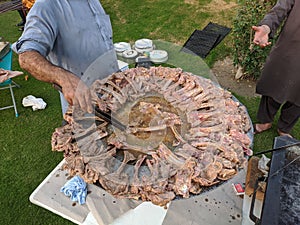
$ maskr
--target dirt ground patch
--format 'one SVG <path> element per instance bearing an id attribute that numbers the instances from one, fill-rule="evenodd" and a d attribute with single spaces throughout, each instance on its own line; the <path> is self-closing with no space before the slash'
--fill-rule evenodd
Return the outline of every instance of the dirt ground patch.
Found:
<path id="1" fill-rule="evenodd" d="M 228 3 L 222 0 L 212 0 L 209 4 L 204 7 L 205 11 L 212 12 L 218 12 L 227 10 L 237 7 L 237 3 L 231 1 Z"/>
<path id="2" fill-rule="evenodd" d="M 232 58 L 226 57 L 224 60 L 218 61 L 213 65 L 212 71 L 220 85 L 225 89 L 226 89 L 239 95 L 247 97 L 251 97 L 258 96 L 255 92 L 256 82 L 250 79 L 235 79 L 235 75 L 237 71 L 237 69 L 233 64 Z"/>

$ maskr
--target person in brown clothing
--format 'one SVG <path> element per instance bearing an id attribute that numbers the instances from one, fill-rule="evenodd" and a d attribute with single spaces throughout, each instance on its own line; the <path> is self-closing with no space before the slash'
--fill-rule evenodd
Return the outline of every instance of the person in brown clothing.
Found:
<path id="1" fill-rule="evenodd" d="M 21 31 L 22 31 L 26 22 L 26 14 L 23 8 L 23 7 L 17 10 L 22 20 L 17 24 L 15 25 L 21 28 L 18 29 Z M 20 1 L 21 3 L 21 0 Z"/>
<path id="2" fill-rule="evenodd" d="M 21 28 L 18 29 L 21 31 L 25 30 L 24 29 L 24 26 L 26 22 L 26 18 L 27 14 L 35 2 L 35 0 L 21 0 L 23 6 L 22 9 L 17 10 L 22 20 L 22 21 L 15 25 Z"/>
<path id="3" fill-rule="evenodd" d="M 278 135 L 287 135 L 292 137 L 290 133 L 292 129 L 299 119 L 300 113 L 300 64 L 299 60 L 300 56 L 300 1 L 292 0 L 279 0 L 276 4 L 265 16 L 258 26 L 251 27 L 255 32 L 253 43 L 263 48 L 271 44 L 268 38 L 272 38 L 278 29 L 283 25 L 280 34 L 267 59 L 260 78 L 257 83 L 256 92 L 262 96 L 257 114 L 258 123 L 254 125 L 255 133 L 260 133 L 271 128 L 276 113 L 280 110 L 280 114 L 277 126 Z"/>

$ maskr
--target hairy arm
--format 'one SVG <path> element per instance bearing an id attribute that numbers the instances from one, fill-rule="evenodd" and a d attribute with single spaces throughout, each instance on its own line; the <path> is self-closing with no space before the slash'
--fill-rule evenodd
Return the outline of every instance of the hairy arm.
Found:
<path id="1" fill-rule="evenodd" d="M 22 68 L 27 71 L 33 76 L 37 79 L 44 82 L 56 84 L 62 87 L 62 92 L 65 98 L 70 105 L 80 106 L 79 107 L 88 112 L 92 112 L 91 97 L 90 92 L 88 88 L 77 76 L 70 72 L 52 64 L 45 58 L 41 54 L 36 51 L 27 51 L 19 54 L 19 63 Z"/>

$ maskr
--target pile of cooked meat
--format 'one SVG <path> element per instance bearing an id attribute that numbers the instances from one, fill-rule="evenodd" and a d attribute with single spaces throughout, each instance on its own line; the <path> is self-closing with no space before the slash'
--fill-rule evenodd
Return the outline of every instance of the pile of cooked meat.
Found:
<path id="1" fill-rule="evenodd" d="M 115 73 L 103 80 L 96 80 L 91 87 L 93 104 L 100 109 L 109 113 L 127 126 L 126 130 L 122 131 L 93 114 L 87 114 L 78 109 L 70 107 L 64 117 L 67 122 L 64 126 L 57 128 L 52 136 L 52 150 L 57 151 L 64 151 L 65 169 L 69 169 L 70 175 L 80 175 L 87 183 L 94 183 L 99 185 L 114 196 L 150 201 L 158 205 L 164 206 L 177 196 L 187 198 L 192 194 L 198 194 L 204 189 L 231 178 L 243 167 L 247 161 L 245 154 L 250 152 L 251 141 L 247 134 L 251 128 L 251 123 L 246 108 L 237 101 L 231 94 L 208 79 L 191 74 L 179 68 L 157 67 L 146 68 L 138 67 Z"/>

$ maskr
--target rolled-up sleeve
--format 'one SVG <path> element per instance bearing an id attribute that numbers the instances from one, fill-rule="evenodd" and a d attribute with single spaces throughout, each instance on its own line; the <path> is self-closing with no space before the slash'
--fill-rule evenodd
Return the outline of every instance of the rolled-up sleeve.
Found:
<path id="1" fill-rule="evenodd" d="M 27 16 L 27 20 L 25 28 L 19 40 L 15 44 L 15 50 L 18 54 L 27 51 L 33 51 L 31 50 L 38 51 L 42 56 L 47 56 L 53 47 L 55 40 L 57 36 L 57 31 L 58 29 L 57 22 L 54 14 L 55 10 L 51 9 L 51 1 L 47 0 L 37 0 L 34 5 L 29 12 Z M 44 10 L 39 10 L 42 8 Z"/>
<path id="2" fill-rule="evenodd" d="M 271 31 L 270 36 L 270 37 L 274 37 L 275 34 L 277 30 L 280 26 L 283 21 L 285 20 L 292 8 L 295 2 L 295 0 L 279 0 L 276 4 L 271 10 L 268 14 L 266 14 L 262 21 L 258 24 L 261 25 L 268 25 Z"/>

